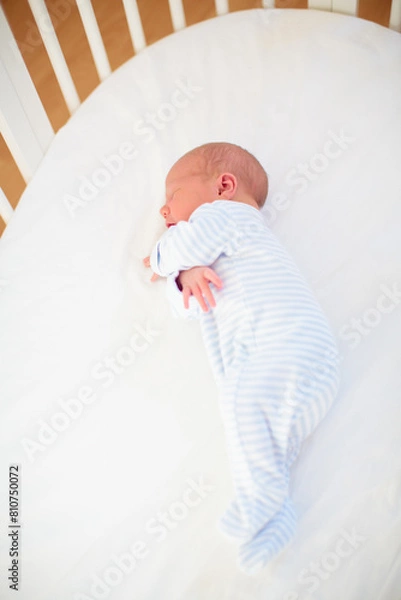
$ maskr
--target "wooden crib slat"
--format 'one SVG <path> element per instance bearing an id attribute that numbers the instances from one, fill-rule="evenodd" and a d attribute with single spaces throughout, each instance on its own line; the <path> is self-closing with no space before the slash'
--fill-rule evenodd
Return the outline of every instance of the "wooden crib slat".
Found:
<path id="1" fill-rule="evenodd" d="M 3 220 L 6 225 L 7 225 L 14 212 L 12 207 L 5 195 L 1 187 L 0 189 L 0 216 Z"/>
<path id="2" fill-rule="evenodd" d="M 174 31 L 177 31 L 185 28 L 186 24 L 185 15 L 182 0 L 169 0 L 170 13 L 171 15 Z"/>
<path id="3" fill-rule="evenodd" d="M 141 19 L 136 0 L 122 0 L 130 33 L 132 42 L 134 49 L 135 53 L 139 52 L 146 47 L 146 41 L 143 28 Z"/>
<path id="4" fill-rule="evenodd" d="M 347 14 L 349 15 L 356 16 L 358 12 L 358 0 L 332 0 L 332 11 L 339 13 Z"/>
<path id="5" fill-rule="evenodd" d="M 330 11 L 332 10 L 332 0 L 309 0 L 308 3 L 308 8 L 314 9 L 318 9 Z"/>
<path id="6" fill-rule="evenodd" d="M 216 13 L 218 16 L 226 14 L 229 12 L 229 5 L 228 0 L 215 0 L 215 3 Z"/>
<path id="7" fill-rule="evenodd" d="M 79 105 L 80 101 L 78 95 L 58 40 L 54 30 L 53 25 L 45 4 L 44 0 L 28 0 L 33 15 L 37 25 L 52 66 L 68 108 L 71 114 Z"/>
<path id="8" fill-rule="evenodd" d="M 25 181 L 29 180 L 35 171 L 54 136 L 54 132 L 19 50 L 3 10 L 0 5 L 0 90 L 0 130 L 11 153 L 20 170 Z"/>
<path id="9" fill-rule="evenodd" d="M 88 41 L 100 80 L 102 81 L 112 73 L 107 55 L 99 29 L 94 11 L 90 0 L 76 0 L 77 5 Z"/>
<path id="10" fill-rule="evenodd" d="M 390 14 L 390 18 L 389 27 L 394 30 L 401 32 L 401 0 L 392 0 L 391 10 Z"/>

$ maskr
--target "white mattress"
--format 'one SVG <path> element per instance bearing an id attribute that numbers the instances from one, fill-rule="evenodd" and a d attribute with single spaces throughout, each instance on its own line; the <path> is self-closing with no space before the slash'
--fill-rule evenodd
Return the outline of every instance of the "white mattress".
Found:
<path id="1" fill-rule="evenodd" d="M 20 464 L 20 600 L 85 600 L 98 598 L 160 600 L 306 600 L 310 598 L 397 600 L 401 582 L 401 372 L 399 366 L 401 330 L 401 190 L 399 177 L 401 154 L 401 35 L 360 19 L 314 11 L 288 10 L 238 12 L 199 24 L 158 42 L 121 67 L 90 96 L 58 134 L 18 206 L 0 244 L 1 515 L 8 515 L 8 467 Z M 270 175 L 270 193 L 264 210 L 275 233 L 291 252 L 316 293 L 336 333 L 342 355 L 342 384 L 336 405 L 307 442 L 292 470 L 291 493 L 300 518 L 294 543 L 259 575 L 248 577 L 236 567 L 237 547 L 218 532 L 216 524 L 232 495 L 232 486 L 214 382 L 197 323 L 173 320 L 164 295 L 165 280 L 149 283 L 150 273 L 141 263 L 165 228 L 160 216 L 166 171 L 177 158 L 192 147 L 210 141 L 230 141 L 255 153 Z M 5 523 L 0 548 L 1 598 L 15 598 L 5 577 L 11 561 Z M 75 398 L 75 418 L 68 415 L 66 400 Z M 171 521 L 160 525 L 164 512 Z"/>

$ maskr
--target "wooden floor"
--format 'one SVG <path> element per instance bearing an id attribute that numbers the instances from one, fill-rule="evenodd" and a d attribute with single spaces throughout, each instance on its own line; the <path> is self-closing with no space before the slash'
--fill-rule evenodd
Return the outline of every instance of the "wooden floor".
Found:
<path id="1" fill-rule="evenodd" d="M 0 0 L 28 68 L 55 132 L 68 120 L 69 114 L 36 26 L 27 0 Z M 46 4 L 68 64 L 81 101 L 85 99 L 97 85 L 99 81 L 76 5 L 75 0 L 46 0 Z M 134 54 L 121 0 L 92 0 L 93 5 L 113 71 Z M 168 6 L 168 0 L 138 0 L 138 6 L 143 22 L 147 43 L 152 43 L 173 32 Z M 0 143 L 0 186 L 15 208 L 25 187 L 25 183 L 8 150 L 2 137 Z M 390 12 L 391 0 L 359 0 L 358 16 L 388 26 Z M 213 0 L 184 0 L 185 14 L 188 26 L 216 15 Z M 261 7 L 261 0 L 230 0 L 230 10 L 234 11 Z M 275 4 L 276 8 L 306 8 L 308 0 L 276 0 Z M 0 218 L 0 236 L 5 228 Z"/>

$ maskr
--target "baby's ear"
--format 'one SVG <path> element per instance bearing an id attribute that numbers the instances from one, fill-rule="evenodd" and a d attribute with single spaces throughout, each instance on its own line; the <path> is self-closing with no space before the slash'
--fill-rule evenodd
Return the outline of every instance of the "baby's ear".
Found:
<path id="1" fill-rule="evenodd" d="M 220 177 L 219 192 L 223 192 L 227 199 L 232 199 L 235 194 L 237 190 L 238 185 L 236 177 L 232 173 L 223 173 Z"/>

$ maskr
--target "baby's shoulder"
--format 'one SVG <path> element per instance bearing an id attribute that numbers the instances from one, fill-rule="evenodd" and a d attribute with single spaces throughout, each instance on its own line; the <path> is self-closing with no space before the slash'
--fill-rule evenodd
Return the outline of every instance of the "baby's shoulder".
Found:
<path id="1" fill-rule="evenodd" d="M 225 229 L 233 229 L 247 232 L 249 234 L 262 230 L 266 230 L 267 226 L 266 222 L 261 212 L 248 204 L 227 200 L 217 200 L 210 202 L 206 202 L 198 207 L 191 215 L 190 220 L 201 219 L 209 220 Z"/>
<path id="2" fill-rule="evenodd" d="M 201 218 L 211 218 L 215 220 L 222 219 L 228 220 L 232 215 L 232 211 L 230 211 L 228 206 L 229 202 L 217 200 L 212 202 L 206 202 L 202 204 L 194 210 L 189 220 L 193 220 Z"/>

